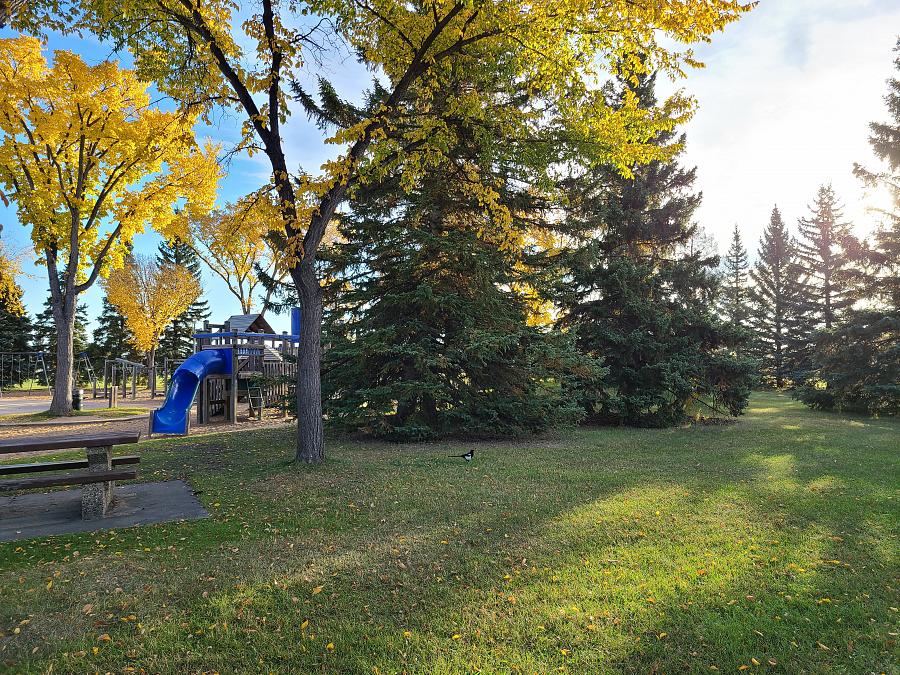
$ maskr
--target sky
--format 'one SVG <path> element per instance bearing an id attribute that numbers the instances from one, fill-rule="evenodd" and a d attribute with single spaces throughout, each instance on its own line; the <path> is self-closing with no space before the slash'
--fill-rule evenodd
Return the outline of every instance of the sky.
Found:
<path id="1" fill-rule="evenodd" d="M 697 187 L 704 195 L 696 219 L 724 253 L 736 223 L 752 256 L 775 203 L 794 232 L 797 219 L 805 215 L 819 185 L 830 182 L 844 203 L 846 217 L 862 236 L 871 231 L 877 219 L 868 209 L 881 203 L 881 195 L 869 194 L 852 174 L 853 162 L 877 166 L 867 141 L 870 121 L 887 119 L 885 81 L 893 75 L 893 49 L 900 34 L 900 3 L 895 0 L 761 0 L 757 8 L 695 51 L 706 67 L 663 89 L 682 88 L 697 100 L 697 113 L 685 127 L 687 146 L 682 162 L 698 168 Z M 290 166 L 314 170 L 337 150 L 322 143 L 320 134 L 299 111 L 283 131 Z M 219 190 L 222 203 L 259 187 L 269 178 L 264 156 L 233 160 Z M 368 76 L 348 58 L 326 65 L 324 74 L 346 98 L 355 99 L 368 83 Z M 220 322 L 241 308 L 222 282 L 204 270 L 203 289 L 213 311 L 211 321 Z M 33 314 L 39 312 L 47 295 L 46 269 L 27 264 L 23 281 L 26 307 Z M 110 56 L 108 49 L 89 39 L 53 37 L 49 49 L 68 48 L 94 63 Z M 29 249 L 28 232 L 18 224 L 14 209 L 0 206 L 3 241 L 13 249 Z M 240 120 L 226 115 L 197 134 L 227 143 L 235 140 Z M 160 240 L 156 234 L 138 235 L 135 244 L 136 251 L 153 255 Z M 102 291 L 98 284 L 84 295 L 91 318 L 99 315 Z M 277 331 L 289 329 L 289 317 L 268 316 Z M 14 35 L 4 28 L 0 38 Z"/>

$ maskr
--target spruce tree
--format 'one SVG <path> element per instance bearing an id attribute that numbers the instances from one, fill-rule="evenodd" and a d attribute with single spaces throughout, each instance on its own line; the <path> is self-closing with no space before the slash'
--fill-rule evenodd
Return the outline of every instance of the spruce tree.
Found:
<path id="1" fill-rule="evenodd" d="M 851 280 L 853 276 L 852 262 L 847 252 L 855 245 L 851 225 L 843 220 L 843 214 L 837 197 L 831 185 L 821 185 L 810 209 L 810 216 L 799 220 L 800 239 L 797 245 L 798 260 L 804 271 L 804 292 L 801 301 L 805 316 L 812 322 L 811 328 L 828 330 L 836 326 L 846 311 L 854 302 L 856 297 Z"/>
<path id="2" fill-rule="evenodd" d="M 801 339 L 797 339 L 807 326 L 798 313 L 801 296 L 801 269 L 797 262 L 795 244 L 788 231 L 777 206 L 772 211 L 769 223 L 759 244 L 758 258 L 749 274 L 753 284 L 749 291 L 751 314 L 751 323 L 754 333 L 754 353 L 760 361 L 761 372 L 765 380 L 777 388 L 784 388 L 804 368 L 805 354 L 801 347 L 809 340 L 804 333 Z"/>
<path id="3" fill-rule="evenodd" d="M 871 240 L 849 250 L 857 268 L 856 281 L 862 290 L 862 306 L 848 311 L 842 324 L 817 334 L 814 354 L 815 378 L 798 392 L 798 397 L 813 408 L 846 410 L 871 414 L 900 414 L 900 78 L 896 77 L 888 81 L 888 93 L 885 99 L 892 119 L 888 122 L 877 122 L 870 125 L 870 143 L 875 153 L 887 166 L 883 171 L 876 172 L 857 165 L 854 170 L 867 185 L 884 187 L 892 196 L 893 208 L 882 212 L 883 219 Z M 896 48 L 895 68 L 900 72 L 900 39 Z"/>
<path id="4" fill-rule="evenodd" d="M 22 304 L 23 290 L 11 279 L 9 283 L 0 283 L 0 352 L 23 352 L 30 351 L 32 327 L 29 317 Z"/>
<path id="5" fill-rule="evenodd" d="M 194 353 L 193 336 L 197 329 L 197 325 L 210 317 L 209 303 L 201 297 L 186 311 L 180 316 L 173 320 L 162 336 L 157 352 L 157 362 L 161 363 L 163 359 L 184 359 Z M 164 241 L 159 245 L 157 259 L 161 263 L 182 265 L 192 273 L 198 281 L 201 281 L 201 267 L 199 258 L 191 247 L 178 239 Z"/>
<path id="6" fill-rule="evenodd" d="M 496 154 L 487 169 L 464 128 L 456 162 L 437 166 L 411 192 L 401 188 L 398 176 L 358 189 L 349 211 L 340 220 L 341 240 L 323 254 L 334 282 L 327 288 L 324 341 L 323 396 L 330 424 L 394 440 L 449 437 L 508 437 L 578 420 L 583 413 L 570 393 L 576 381 L 599 379 L 602 372 L 597 363 L 578 354 L 569 337 L 536 324 L 535 280 L 523 246 L 484 238 L 497 228 L 490 223 L 495 214 L 470 191 L 467 179 L 473 171 L 490 170 L 496 178 L 501 200 L 513 214 L 513 226 L 524 236 L 539 220 L 537 191 L 508 177 L 525 173 L 506 166 Z"/>
<path id="7" fill-rule="evenodd" d="M 749 318 L 748 295 L 747 283 L 749 266 L 747 252 L 742 241 L 739 228 L 735 223 L 732 239 L 724 261 L 724 271 L 721 292 L 721 308 L 724 315 L 732 326 L 737 329 L 745 328 Z"/>
<path id="8" fill-rule="evenodd" d="M 133 337 L 127 326 L 124 318 L 105 296 L 102 302 L 102 310 L 93 334 L 93 340 L 89 352 L 94 363 L 95 368 L 99 369 L 102 361 L 107 359 L 124 358 L 131 360 L 137 360 L 140 356 L 134 346 Z"/>
<path id="9" fill-rule="evenodd" d="M 747 406 L 754 362 L 736 353 L 743 343 L 742 333 L 720 319 L 712 307 L 718 290 L 718 256 L 709 254 L 697 239 L 697 227 L 691 220 L 702 196 L 694 191 L 695 169 L 685 169 L 676 161 L 685 137 L 668 132 L 657 135 L 657 144 L 673 147 L 673 160 L 633 167 L 633 177 L 625 177 L 609 166 L 596 167 L 567 183 L 571 207 L 566 227 L 575 245 L 557 255 L 558 276 L 556 299 L 563 311 L 559 324 L 573 333 L 580 349 L 587 355 L 604 359 L 610 370 L 603 387 L 582 390 L 581 402 L 592 421 L 643 426 L 665 426 L 680 422 L 689 414 L 710 408 L 736 416 Z M 630 87 L 643 107 L 655 105 L 655 77 L 643 77 L 637 86 L 623 82 L 606 87 L 612 105 L 621 104 Z"/>

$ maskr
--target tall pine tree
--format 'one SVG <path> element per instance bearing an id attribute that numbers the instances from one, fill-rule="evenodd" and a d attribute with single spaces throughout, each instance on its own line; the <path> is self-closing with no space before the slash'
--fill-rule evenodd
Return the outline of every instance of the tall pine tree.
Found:
<path id="1" fill-rule="evenodd" d="M 197 331 L 197 325 L 210 317 L 209 303 L 201 297 L 191 305 L 189 309 L 172 321 L 163 334 L 157 352 L 157 362 L 162 364 L 162 359 L 185 359 L 194 352 L 193 334 Z M 199 283 L 201 280 L 201 267 L 199 258 L 191 247 L 178 239 L 160 242 L 157 258 L 159 263 L 181 265 L 190 271 Z"/>
<path id="2" fill-rule="evenodd" d="M 747 282 L 749 266 L 747 252 L 742 240 L 738 226 L 735 223 L 731 242 L 724 260 L 724 271 L 721 291 L 721 306 L 723 314 L 734 328 L 738 329 L 747 327 L 749 315 Z"/>
<path id="3" fill-rule="evenodd" d="M 563 311 L 559 324 L 574 334 L 579 348 L 587 355 L 604 359 L 610 370 L 603 388 L 584 388 L 580 401 L 592 421 L 643 426 L 663 426 L 677 423 L 703 408 L 738 415 L 746 405 L 752 380 L 753 362 L 735 354 L 742 342 L 741 333 L 719 318 L 711 307 L 718 289 L 718 256 L 708 254 L 696 240 L 697 227 L 691 221 L 702 196 L 694 191 L 695 170 L 682 168 L 676 160 L 685 138 L 666 131 L 655 142 L 672 148 L 673 160 L 633 167 L 633 177 L 625 177 L 607 165 L 594 168 L 568 183 L 572 208 L 568 220 L 569 236 L 577 243 L 557 256 L 559 275 L 557 301 Z M 643 77 L 637 86 L 623 82 L 607 87 L 607 95 L 614 106 L 633 91 L 643 107 L 655 105 L 655 77 Z"/>
<path id="4" fill-rule="evenodd" d="M 812 407 L 845 410 L 873 414 L 900 414 L 900 78 L 895 77 L 888 81 L 888 93 L 885 99 L 892 119 L 888 122 L 877 122 L 870 125 L 870 143 L 875 153 L 887 166 L 881 173 L 857 165 L 855 171 L 868 185 L 884 187 L 892 195 L 893 208 L 882 212 L 883 219 L 871 240 L 851 249 L 850 254 L 857 266 L 856 281 L 862 290 L 862 307 L 847 311 L 843 324 L 817 334 L 813 356 L 816 378 L 799 391 L 799 398 Z M 895 67 L 900 73 L 900 39 L 896 47 Z"/>
<path id="5" fill-rule="evenodd" d="M 97 325 L 93 333 L 93 341 L 89 350 L 95 369 L 99 369 L 102 361 L 107 359 L 124 358 L 131 360 L 138 360 L 140 355 L 134 346 L 133 337 L 121 313 L 104 296 L 102 304 L 102 311 L 97 320 Z"/>
<path id="6" fill-rule="evenodd" d="M 342 242 L 326 255 L 334 266 L 336 280 L 329 291 L 324 336 L 326 349 L 323 379 L 326 407 L 331 424 L 394 440 L 436 438 L 450 436 L 505 437 L 579 420 L 581 411 L 568 395 L 574 380 L 598 378 L 601 372 L 593 361 L 579 356 L 566 336 L 528 324 L 532 309 L 529 295 L 522 290 L 528 283 L 520 248 L 504 248 L 478 234 L 490 230 L 490 213 L 462 188 L 454 166 L 435 170 L 419 187 L 406 194 L 396 183 L 370 186 L 358 193 L 351 212 L 341 220 Z M 519 216 L 528 211 L 525 191 L 504 195 Z"/>
<path id="7" fill-rule="evenodd" d="M 850 223 L 843 221 L 843 212 L 833 188 L 829 185 L 824 185 L 819 188 L 809 217 L 799 219 L 800 240 L 797 245 L 798 260 L 804 270 L 804 292 L 801 301 L 805 316 L 811 321 L 813 329 L 831 329 L 837 325 L 848 308 L 853 305 L 856 297 L 851 281 L 853 277 L 852 262 L 848 254 L 855 241 Z"/>
<path id="8" fill-rule="evenodd" d="M 0 280 L 0 352 L 23 352 L 30 351 L 32 327 L 29 317 L 22 304 L 23 292 L 12 276 L 6 280 Z M 4 270 L 0 269 L 0 275 L 4 274 Z"/>
<path id="9" fill-rule="evenodd" d="M 797 340 L 798 334 L 806 328 L 798 313 L 801 296 L 801 269 L 797 262 L 795 245 L 776 205 L 772 212 L 769 223 L 759 244 L 758 258 L 749 274 L 753 284 L 749 291 L 751 314 L 751 322 L 754 332 L 754 353 L 759 358 L 763 378 L 776 388 L 785 388 L 801 369 L 806 358 L 803 352 L 795 352 L 795 347 L 804 344 L 806 340 Z"/>

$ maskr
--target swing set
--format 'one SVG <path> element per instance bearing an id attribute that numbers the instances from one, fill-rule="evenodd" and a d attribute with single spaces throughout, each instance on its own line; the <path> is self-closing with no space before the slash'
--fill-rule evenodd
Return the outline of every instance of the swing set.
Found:
<path id="1" fill-rule="evenodd" d="M 46 362 L 44 352 L 0 352 L 0 395 L 5 391 L 26 391 L 30 394 L 36 389 L 40 391 L 50 391 L 52 381 Z"/>

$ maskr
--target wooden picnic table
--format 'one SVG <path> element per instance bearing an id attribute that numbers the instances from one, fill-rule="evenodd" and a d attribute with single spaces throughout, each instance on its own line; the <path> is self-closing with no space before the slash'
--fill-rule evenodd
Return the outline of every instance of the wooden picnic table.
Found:
<path id="1" fill-rule="evenodd" d="M 117 468 L 121 466 L 139 464 L 139 456 L 112 457 L 113 446 L 138 443 L 141 432 L 105 432 L 86 435 L 19 437 L 0 441 L 0 454 L 22 454 L 83 448 L 87 459 L 0 465 L 0 475 L 8 475 L 53 472 L 72 469 L 83 469 L 87 470 L 47 476 L 33 476 L 0 481 L 0 490 L 4 491 L 68 485 L 82 485 L 82 517 L 87 520 L 104 517 L 114 497 L 115 481 L 137 478 L 137 470 Z"/>

